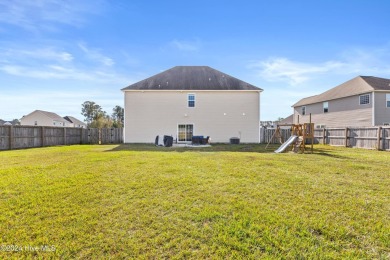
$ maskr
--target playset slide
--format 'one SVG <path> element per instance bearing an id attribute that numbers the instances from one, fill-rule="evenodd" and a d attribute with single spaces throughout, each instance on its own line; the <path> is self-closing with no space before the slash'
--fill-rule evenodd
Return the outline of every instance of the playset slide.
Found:
<path id="1" fill-rule="evenodd" d="M 278 149 L 273 152 L 278 153 L 280 153 L 284 151 L 285 151 L 285 149 L 295 142 L 298 137 L 299 136 L 293 135 L 288 139 L 288 140 L 281 145 Z"/>

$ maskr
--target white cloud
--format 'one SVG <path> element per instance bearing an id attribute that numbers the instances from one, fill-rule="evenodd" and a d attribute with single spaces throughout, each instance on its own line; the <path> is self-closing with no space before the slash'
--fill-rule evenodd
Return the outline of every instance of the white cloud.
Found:
<path id="1" fill-rule="evenodd" d="M 265 61 L 262 61 L 251 64 L 251 67 L 259 71 L 259 75 L 263 78 L 269 81 L 286 81 L 291 85 L 295 85 L 300 84 L 310 79 L 313 75 L 326 73 L 332 71 L 342 68 L 345 65 L 341 62 L 333 61 L 328 61 L 323 63 L 315 64 L 306 63 L 302 62 L 292 61 L 286 58 L 271 58 Z"/>
<path id="2" fill-rule="evenodd" d="M 84 21 L 85 14 L 92 14 L 100 12 L 103 2 L 102 0 L 90 2 L 85 1 L 73 0 L 64 1 L 62 0 L 42 0 L 36 1 L 15 0 L 11 1 L 0 1 L 0 22 L 14 25 L 25 29 L 34 31 L 39 30 L 56 30 L 56 27 L 52 23 L 66 24 L 74 26 L 80 26 Z"/>
<path id="3" fill-rule="evenodd" d="M 57 65 L 48 65 L 44 67 L 35 67 L 15 65 L 4 65 L 0 67 L 0 71 L 9 75 L 21 77 L 25 77 L 37 79 L 52 80 L 50 79 L 70 80 L 74 80 L 88 82 L 92 82 L 106 84 L 108 83 L 120 86 L 123 86 L 129 83 L 135 81 L 128 77 L 122 75 L 115 72 L 107 72 L 95 69 L 84 70 L 70 67 L 64 67 Z"/>
<path id="4" fill-rule="evenodd" d="M 82 51 L 86 54 L 88 58 L 92 60 L 100 63 L 106 66 L 112 66 L 115 64 L 114 60 L 100 53 L 100 50 L 96 49 L 88 48 L 85 43 L 79 43 L 78 45 Z"/>
<path id="5" fill-rule="evenodd" d="M 171 41 L 170 44 L 173 47 L 181 51 L 189 51 L 189 52 L 193 51 L 197 51 L 200 49 L 201 45 L 200 41 L 199 40 L 191 41 L 181 41 L 174 39 L 176 40 Z"/>
<path id="6" fill-rule="evenodd" d="M 113 68 L 114 63 L 113 59 L 103 55 L 98 49 L 92 48 L 87 48 L 85 44 L 78 44 L 79 49 L 73 49 L 73 54 L 69 51 L 53 47 L 42 47 L 38 48 L 25 46 L 18 48 L 6 47 L 0 48 L 0 72 L 14 76 L 48 80 L 52 79 L 69 80 L 76 80 L 93 82 L 98 83 L 107 83 L 118 84 L 122 86 L 134 81 L 127 76 L 119 73 Z M 81 55 L 79 50 L 82 49 Z"/>
<path id="7" fill-rule="evenodd" d="M 45 47 L 47 48 L 29 49 L 0 49 L 1 50 L 0 57 L 3 57 L 4 59 L 23 60 L 29 59 L 50 60 L 62 62 L 69 62 L 73 60 L 74 59 L 73 55 L 67 52 L 63 51 L 59 51 L 54 48 L 50 47 Z"/>
<path id="8" fill-rule="evenodd" d="M 283 57 L 270 58 L 266 60 L 250 62 L 249 67 L 256 71 L 257 75 L 266 80 L 271 82 L 273 81 L 286 82 L 292 86 L 300 85 L 311 80 L 319 80 L 323 77 L 332 77 L 332 75 L 345 75 L 353 77 L 360 75 L 369 75 L 383 77 L 390 76 L 390 64 L 387 62 L 390 57 L 390 48 L 385 47 L 370 50 L 366 50 L 357 48 L 351 49 L 342 53 L 337 59 L 320 62 L 312 62 L 296 61 Z"/>
<path id="9" fill-rule="evenodd" d="M 93 101 L 102 106 L 103 109 L 111 115 L 112 109 L 115 105 L 119 105 L 123 107 L 123 94 L 118 90 L 109 92 L 99 89 L 91 91 L 86 88 L 75 91 L 67 91 L 62 89 L 56 90 L 41 90 L 34 88 L 22 91 L 16 95 L 9 91 L 2 91 L 2 95 L 0 97 L 0 119 L 11 120 L 16 118 L 19 119 L 23 116 L 37 109 L 54 112 L 62 116 L 70 115 L 83 120 L 83 116 L 81 114 L 81 104 L 85 101 Z"/>

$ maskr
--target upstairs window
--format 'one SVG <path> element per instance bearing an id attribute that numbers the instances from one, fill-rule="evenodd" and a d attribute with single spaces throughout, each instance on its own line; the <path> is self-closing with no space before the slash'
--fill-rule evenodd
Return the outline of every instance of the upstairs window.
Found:
<path id="1" fill-rule="evenodd" d="M 316 127 L 318 129 L 322 129 L 326 128 L 326 125 L 321 124 L 317 124 Z"/>
<path id="2" fill-rule="evenodd" d="M 389 108 L 390 108 L 390 94 L 386 94 L 386 107 Z"/>
<path id="3" fill-rule="evenodd" d="M 329 106 L 328 102 L 323 102 L 323 113 L 328 113 L 328 106 Z"/>
<path id="4" fill-rule="evenodd" d="M 302 106 L 301 110 L 301 114 L 304 115 L 306 115 L 306 106 Z"/>
<path id="5" fill-rule="evenodd" d="M 195 107 L 195 94 L 188 94 L 188 107 Z"/>
<path id="6" fill-rule="evenodd" d="M 360 105 L 370 104 L 370 95 L 368 94 L 364 94 L 366 95 L 360 95 L 359 97 L 359 101 Z"/>

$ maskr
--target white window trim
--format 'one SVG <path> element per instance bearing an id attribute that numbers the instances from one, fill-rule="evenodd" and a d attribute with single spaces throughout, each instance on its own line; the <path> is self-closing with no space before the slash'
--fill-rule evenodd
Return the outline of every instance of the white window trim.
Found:
<path id="1" fill-rule="evenodd" d="M 371 103 L 371 96 L 368 92 L 368 94 L 365 94 L 359 95 L 359 105 L 370 105 Z M 361 97 L 363 96 L 368 96 L 368 100 L 369 102 L 365 104 L 362 104 L 361 101 Z"/>
<path id="2" fill-rule="evenodd" d="M 191 141 L 179 141 L 179 125 L 192 125 L 192 134 L 194 135 L 195 124 L 193 123 L 177 123 L 177 137 L 176 139 L 177 143 L 191 143 Z"/>
<path id="3" fill-rule="evenodd" d="M 390 106 L 387 106 L 387 103 L 390 102 L 390 93 L 386 93 L 385 96 L 386 94 L 386 99 L 385 106 L 386 108 L 390 108 Z"/>
<path id="4" fill-rule="evenodd" d="M 328 113 L 329 111 L 329 102 L 327 101 L 325 101 L 327 102 L 323 102 L 323 113 Z M 326 105 L 327 112 L 325 112 L 325 103 L 326 103 L 327 107 Z"/>
<path id="5" fill-rule="evenodd" d="M 195 93 L 188 93 L 187 96 L 187 107 L 190 108 L 195 108 L 196 106 L 196 97 Z M 190 102 L 189 98 L 192 94 L 194 96 L 194 100 L 193 100 L 194 102 L 194 106 L 193 107 L 189 106 L 189 102 Z"/>

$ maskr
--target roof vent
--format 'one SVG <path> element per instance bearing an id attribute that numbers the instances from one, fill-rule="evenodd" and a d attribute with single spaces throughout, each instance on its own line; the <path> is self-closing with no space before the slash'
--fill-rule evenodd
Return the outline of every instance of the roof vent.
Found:
<path id="1" fill-rule="evenodd" d="M 211 81 L 211 78 L 209 78 L 209 81 Z"/>

